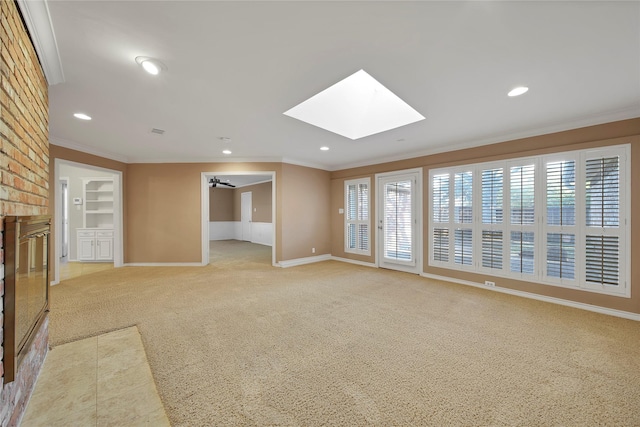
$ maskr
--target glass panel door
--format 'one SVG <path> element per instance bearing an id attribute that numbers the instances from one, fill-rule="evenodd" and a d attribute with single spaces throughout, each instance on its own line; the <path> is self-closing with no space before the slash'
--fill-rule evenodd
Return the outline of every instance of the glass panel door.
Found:
<path id="1" fill-rule="evenodd" d="M 404 271 L 419 273 L 416 253 L 417 243 L 416 187 L 418 182 L 418 178 L 417 174 L 402 174 L 382 177 L 378 177 L 378 201 L 379 205 L 378 230 L 379 266 L 385 268 L 389 268 Z"/>

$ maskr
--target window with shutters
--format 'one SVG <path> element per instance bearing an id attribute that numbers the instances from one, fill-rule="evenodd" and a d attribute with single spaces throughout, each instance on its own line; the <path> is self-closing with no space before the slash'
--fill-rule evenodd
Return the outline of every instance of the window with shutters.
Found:
<path id="1" fill-rule="evenodd" d="M 509 172 L 509 194 L 510 198 L 509 219 L 509 271 L 519 276 L 531 276 L 535 274 L 536 258 L 535 254 L 536 236 L 536 187 L 535 183 L 536 177 L 536 164 L 530 161 L 514 164 L 510 161 Z"/>
<path id="2" fill-rule="evenodd" d="M 481 168 L 481 202 L 482 206 L 481 215 L 481 261 L 482 259 L 481 268 L 500 271 L 503 267 L 504 254 L 505 244 L 504 246 L 505 227 L 503 215 L 504 213 L 504 167 L 489 167 L 487 168 Z"/>
<path id="3" fill-rule="evenodd" d="M 620 288 L 626 277 L 624 269 L 624 256 L 629 253 L 626 247 L 627 228 L 626 223 L 625 206 L 630 203 L 624 189 L 624 184 L 629 181 L 625 177 L 624 165 L 625 153 L 611 150 L 584 152 L 583 159 L 585 164 L 584 177 L 585 200 L 584 207 L 585 222 L 584 251 L 586 268 L 584 280 L 588 286 L 596 289 L 611 288 Z"/>
<path id="4" fill-rule="evenodd" d="M 543 250 L 544 261 L 543 272 L 546 280 L 552 282 L 570 284 L 576 279 L 576 237 L 577 233 L 576 220 L 576 165 L 579 159 L 575 154 L 560 156 L 556 158 L 549 158 L 544 162 L 545 186 L 544 203 L 545 214 Z"/>
<path id="5" fill-rule="evenodd" d="M 464 265 L 472 265 L 473 261 L 473 252 L 472 248 L 473 240 L 473 171 L 461 171 L 453 174 L 454 182 L 454 263 Z"/>
<path id="6" fill-rule="evenodd" d="M 370 240 L 370 199 L 369 195 L 370 185 L 370 178 L 345 181 L 345 252 L 366 255 L 371 255 Z"/>
<path id="7" fill-rule="evenodd" d="M 542 156 L 430 170 L 429 265 L 485 273 L 492 276 L 515 278 L 528 281 L 629 297 L 630 254 L 629 229 L 630 210 L 629 166 L 630 144 L 596 149 L 573 151 Z"/>
<path id="8" fill-rule="evenodd" d="M 431 239 L 433 259 L 434 261 L 447 263 L 449 260 L 449 237 L 451 233 L 450 202 L 449 173 L 432 175 L 431 186 L 432 195 L 431 199 L 432 203 L 432 222 L 433 226 Z"/>

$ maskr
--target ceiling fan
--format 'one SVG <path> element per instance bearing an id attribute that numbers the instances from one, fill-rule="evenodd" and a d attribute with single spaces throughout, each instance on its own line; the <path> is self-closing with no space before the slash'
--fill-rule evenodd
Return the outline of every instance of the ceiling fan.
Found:
<path id="1" fill-rule="evenodd" d="M 219 179 L 216 177 L 209 179 L 209 183 L 210 187 L 214 188 L 218 186 L 216 185 L 224 185 L 226 186 L 235 188 L 236 186 L 227 182 L 223 182 Z"/>

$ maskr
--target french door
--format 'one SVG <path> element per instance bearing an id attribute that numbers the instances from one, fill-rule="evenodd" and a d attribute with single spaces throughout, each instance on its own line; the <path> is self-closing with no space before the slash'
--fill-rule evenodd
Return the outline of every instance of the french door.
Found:
<path id="1" fill-rule="evenodd" d="M 377 217 L 377 238 L 378 266 L 386 268 L 419 274 L 421 267 L 421 228 L 419 223 L 421 203 L 420 191 L 422 170 L 415 170 L 381 174 L 377 174 L 377 198 L 378 202 Z"/>

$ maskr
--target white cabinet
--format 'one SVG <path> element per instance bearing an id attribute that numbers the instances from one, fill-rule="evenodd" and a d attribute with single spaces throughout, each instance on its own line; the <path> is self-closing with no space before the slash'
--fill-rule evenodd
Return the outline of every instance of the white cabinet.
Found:
<path id="1" fill-rule="evenodd" d="M 109 177 L 102 178 L 83 178 L 83 228 L 77 228 L 77 257 L 79 261 L 113 261 L 114 243 L 114 234 L 113 230 L 114 220 L 114 179 Z"/>
<path id="2" fill-rule="evenodd" d="M 78 261 L 113 261 L 113 246 L 114 237 L 112 229 L 95 229 L 86 228 L 82 229 L 77 229 L 77 239 Z"/>
<path id="3" fill-rule="evenodd" d="M 95 232 L 91 231 L 87 232 L 79 230 L 77 232 L 77 256 L 79 261 L 91 261 L 95 260 L 95 248 L 96 244 L 95 239 Z"/>
<path id="4" fill-rule="evenodd" d="M 113 261 L 113 252 L 114 242 L 113 231 L 106 231 L 96 230 L 96 252 L 95 256 L 96 260 L 101 261 Z"/>

